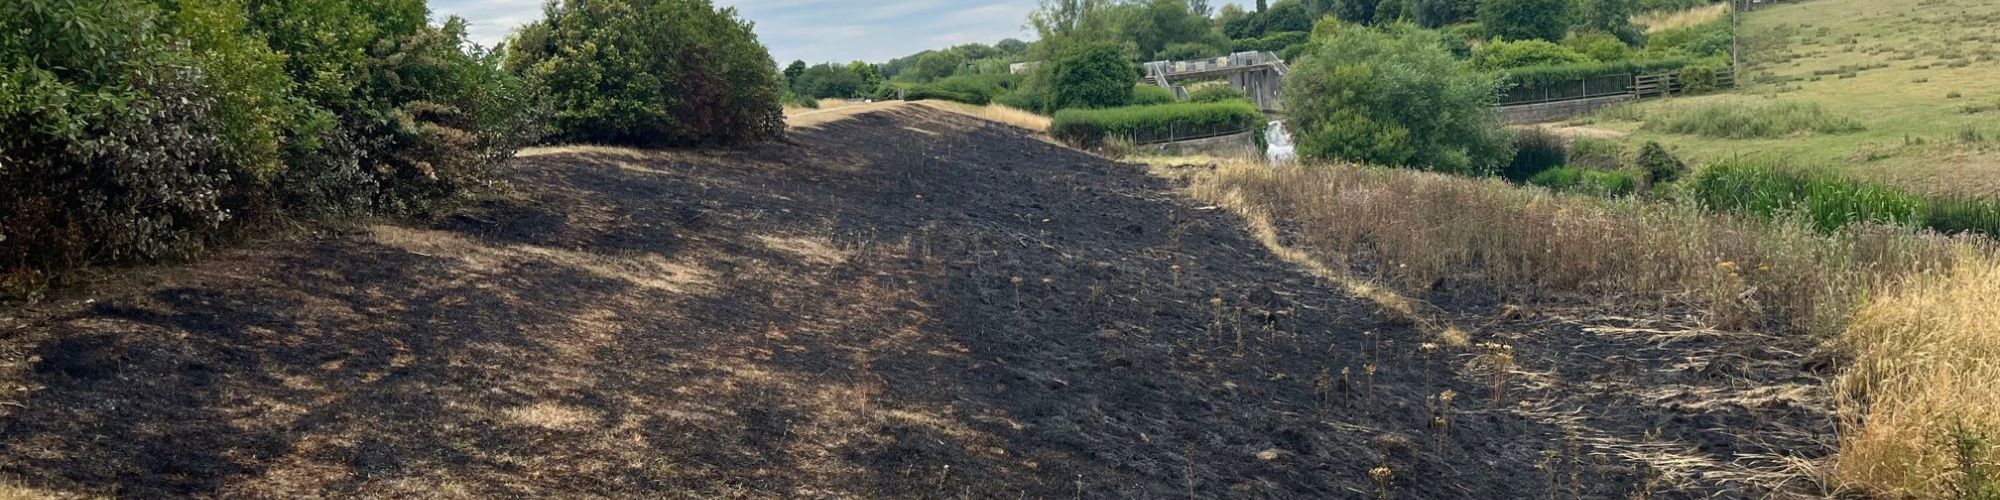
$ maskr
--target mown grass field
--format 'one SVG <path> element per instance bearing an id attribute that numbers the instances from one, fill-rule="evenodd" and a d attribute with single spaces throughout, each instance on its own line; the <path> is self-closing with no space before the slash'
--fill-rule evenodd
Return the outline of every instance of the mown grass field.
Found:
<path id="1" fill-rule="evenodd" d="M 2000 194 L 2000 3 L 1983 0 L 1812 0 L 1742 14 L 1742 87 L 1735 92 L 1647 102 L 1590 117 L 1591 126 L 1628 133 L 1627 142 L 1659 141 L 1698 161 L 1743 157 L 1804 168 L 1826 169 L 1924 192 L 1982 195 Z M 1810 131 L 1755 138 L 1728 138 L 1674 131 L 1674 127 L 1645 126 L 1646 122 L 1685 109 L 1771 105 L 1778 103 L 1805 103 L 1821 107 L 1831 117 L 1859 122 L 1859 131 L 1828 133 Z"/>

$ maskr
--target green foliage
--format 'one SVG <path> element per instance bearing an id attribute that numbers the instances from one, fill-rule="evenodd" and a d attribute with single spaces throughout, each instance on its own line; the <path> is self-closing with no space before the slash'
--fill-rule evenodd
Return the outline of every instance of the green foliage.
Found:
<path id="1" fill-rule="evenodd" d="M 1344 21 L 1361 24 L 1366 24 L 1374 22 L 1376 12 L 1381 2 L 1377 0 L 1330 0 L 1329 13 L 1334 16 Z"/>
<path id="2" fill-rule="evenodd" d="M 1580 137 L 1571 141 L 1567 158 L 1567 164 L 1574 166 L 1608 170 L 1620 168 L 1623 162 L 1624 150 L 1623 144 L 1615 140 L 1585 137 Z"/>
<path id="3" fill-rule="evenodd" d="M 1831 230 L 1862 222 L 1915 225 L 1922 222 L 1925 212 L 1925 202 L 1920 197 L 1882 186 L 1821 175 L 1809 175 L 1785 171 L 1768 166 L 1731 161 L 1712 165 L 1697 171 L 1687 183 L 1685 192 L 1711 209 L 1768 216 L 1784 212 L 1801 212 L 1819 229 Z"/>
<path id="4" fill-rule="evenodd" d="M 1131 104 L 1135 106 L 1146 106 L 1175 103 L 1178 99 L 1174 93 L 1155 85 L 1139 84 L 1134 89 Z"/>
<path id="5" fill-rule="evenodd" d="M 1505 79 L 1510 84 L 1525 86 L 1534 86 L 1558 84 L 1586 78 L 1616 74 L 1654 72 L 1676 70 L 1688 65 L 1689 61 L 1685 59 L 1670 58 L 1664 59 L 1627 60 L 1608 62 L 1585 62 L 1559 65 L 1516 68 L 1506 70 Z"/>
<path id="6" fill-rule="evenodd" d="M 1478 0 L 1407 0 L 1408 4 L 1405 9 L 1405 15 L 1418 25 L 1427 28 L 1439 28 L 1475 19 L 1478 4 Z"/>
<path id="7" fill-rule="evenodd" d="M 1189 93 L 1189 102 L 1204 103 L 1238 101 L 1248 101 L 1248 96 L 1233 86 L 1220 84 L 1201 87 Z"/>
<path id="8" fill-rule="evenodd" d="M 1522 40 L 1539 39 L 1549 41 L 1559 41 L 1568 29 L 1570 0 L 1479 0 L 1478 19 L 1489 35 L 1506 40 Z"/>
<path id="9" fill-rule="evenodd" d="M 1075 108 L 1100 108 L 1124 106 L 1132 102 L 1133 82 L 1138 74 L 1137 66 L 1127 59 L 1117 46 L 1108 42 L 1078 44 L 1063 53 L 1049 64 L 1052 92 L 1049 105 L 1051 110 Z"/>
<path id="10" fill-rule="evenodd" d="M 1575 18 L 1574 27 L 1581 31 L 1608 34 L 1626 43 L 1639 44 L 1646 38 L 1641 27 L 1633 25 L 1630 20 L 1637 10 L 1638 6 L 1636 0 L 1577 0 L 1573 10 Z"/>
<path id="11" fill-rule="evenodd" d="M 1050 134 L 1059 140 L 1086 147 L 1095 147 L 1111 139 L 1128 139 L 1137 135 L 1160 137 L 1179 131 L 1202 129 L 1217 130 L 1255 130 L 1263 121 L 1263 115 L 1256 107 L 1246 102 L 1225 102 L 1221 103 L 1189 103 L 1097 109 L 1066 109 L 1055 114 L 1051 123 Z"/>
<path id="12" fill-rule="evenodd" d="M 1529 67 L 1566 65 L 1588 62 L 1592 59 L 1565 46 L 1542 40 L 1503 41 L 1495 40 L 1484 45 L 1474 53 L 1474 62 L 1480 69 L 1495 70 Z"/>
<path id="13" fill-rule="evenodd" d="M 491 167 L 534 133 L 530 87 L 500 69 L 489 53 L 465 50 L 464 21 L 453 18 L 432 26 L 421 0 L 355 3 L 335 0 L 270 0 L 251 6 L 232 0 L 189 2 L 18 0 L 9 16 L 0 16 L 0 82 L 0 268 L 8 272 L 0 281 L 45 283 L 65 270 L 90 263 L 139 261 L 190 255 L 243 221 L 334 213 L 423 214 L 491 184 Z"/>
<path id="14" fill-rule="evenodd" d="M 1861 131 L 1865 128 L 1855 119 L 1832 114 L 1814 102 L 1782 101 L 1764 103 L 1732 101 L 1658 109 L 1646 116 L 1642 129 L 1652 131 L 1728 139 L 1776 138 L 1805 133 L 1838 134 Z"/>
<path id="15" fill-rule="evenodd" d="M 1597 62 L 1611 62 L 1625 60 L 1632 57 L 1633 51 L 1625 42 L 1616 36 L 1603 32 L 1588 32 L 1571 35 L 1562 42 L 1564 46 Z"/>
<path id="16" fill-rule="evenodd" d="M 1387 24 L 1410 21 L 1407 17 L 1408 0 L 1378 0 L 1373 17 L 1374 21 L 1379 24 Z"/>
<path id="17" fill-rule="evenodd" d="M 1270 8 L 1248 13 L 1225 22 L 1222 27 L 1223 33 L 1229 38 L 1235 40 L 1260 38 L 1272 33 L 1287 32 L 1303 32 L 1311 30 L 1313 26 L 1313 17 L 1300 0 L 1283 0 Z"/>
<path id="18" fill-rule="evenodd" d="M 1679 72 L 1679 78 L 1685 93 L 1702 93 L 1714 91 L 1720 89 L 1720 77 L 1728 73 L 1730 69 L 1726 62 L 1718 61 L 1712 61 L 1686 66 Z"/>
<path id="19" fill-rule="evenodd" d="M 1647 178 L 1651 183 L 1658 184 L 1668 183 L 1677 181 L 1686 174 L 1688 167 L 1683 161 L 1673 155 L 1663 146 L 1657 142 L 1649 141 L 1641 147 L 1635 159 L 1635 166 L 1646 174 Z"/>
<path id="20" fill-rule="evenodd" d="M 1133 42 L 1140 60 L 1148 61 L 1173 58 L 1177 56 L 1199 57 L 1203 54 L 1219 52 L 1228 46 L 1227 40 L 1213 30 L 1205 12 L 1195 12 L 1196 7 L 1187 0 L 1139 0 L 1117 7 L 1118 29 L 1121 39 Z M 1170 54 L 1169 47 L 1178 48 Z"/>
<path id="21" fill-rule="evenodd" d="M 1528 180 L 1527 184 L 1544 187 L 1560 192 L 1574 193 L 1610 197 L 1631 195 L 1636 191 L 1639 183 L 1637 176 L 1629 172 L 1621 171 L 1592 169 L 1579 167 L 1559 167 L 1543 171 Z"/>
<path id="22" fill-rule="evenodd" d="M 915 75 L 919 81 L 931 81 L 949 77 L 957 74 L 965 63 L 966 57 L 957 52 L 949 51 L 941 51 L 925 54 L 916 61 Z"/>
<path id="23" fill-rule="evenodd" d="M 1509 164 L 1501 169 L 1500 176 L 1514 182 L 1525 182 L 1548 170 L 1564 166 L 1567 158 L 1566 148 L 1562 138 L 1539 127 L 1535 127 L 1516 131 L 1513 138 L 1515 154 Z"/>
<path id="24" fill-rule="evenodd" d="M 777 137 L 785 130 L 778 101 L 781 90 L 778 74 L 765 48 L 757 42 L 748 22 L 737 18 L 733 9 L 716 9 L 706 0 L 597 0 L 557 2 L 546 5 L 546 18 L 523 28 L 510 55 L 509 67 L 546 86 L 554 111 L 553 121 L 560 139 L 569 141 L 645 145 L 739 144 Z"/>
<path id="25" fill-rule="evenodd" d="M 1727 18 L 1696 25 L 1659 31 L 1648 35 L 1646 47 L 1643 52 L 1649 58 L 1677 57 L 1694 58 L 1716 58 L 1727 59 L 1734 45 L 1733 30 Z"/>
<path id="26" fill-rule="evenodd" d="M 1283 94 L 1301 156 L 1320 160 L 1350 160 L 1384 165 L 1417 167 L 1455 173 L 1480 174 L 1497 171 L 1510 157 L 1505 135 L 1497 128 L 1493 107 L 1497 97 L 1495 76 L 1454 57 L 1444 48 L 1440 34 L 1403 25 L 1383 31 L 1329 20 L 1316 28 L 1310 50 L 1295 61 Z"/>
<path id="27" fill-rule="evenodd" d="M 1234 41 L 1233 51 L 1260 51 L 1277 52 L 1289 47 L 1303 44 L 1309 41 L 1310 34 L 1303 31 L 1285 32 L 1271 33 L 1259 38 L 1239 40 Z"/>
<path id="28" fill-rule="evenodd" d="M 856 72 L 848 66 L 829 63 L 824 63 L 808 68 L 792 80 L 791 91 L 803 99 L 838 98 L 849 98 L 859 96 L 876 89 L 869 88 L 863 75 Z"/>
<path id="29" fill-rule="evenodd" d="M 1525 182 L 1547 170 L 1561 166 L 1569 159 L 1561 137 L 1540 128 L 1527 128 L 1514 132 L 1514 159 L 1500 170 L 1500 176 L 1514 182 Z"/>

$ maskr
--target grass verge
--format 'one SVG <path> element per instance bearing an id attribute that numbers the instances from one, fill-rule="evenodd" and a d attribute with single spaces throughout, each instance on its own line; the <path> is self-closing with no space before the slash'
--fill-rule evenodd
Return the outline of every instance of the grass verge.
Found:
<path id="1" fill-rule="evenodd" d="M 1928 279 L 1874 301 L 1860 312 L 1842 340 L 1855 354 L 1855 361 L 1837 383 L 1844 426 L 1834 474 L 1843 488 L 1885 498 L 2000 498 L 2000 384 L 2000 315 L 2000 262 L 1986 259 Z"/>
<path id="2" fill-rule="evenodd" d="M 1747 102 L 1715 102 L 1698 105 L 1657 109 L 1646 115 L 1642 130 L 1724 139 L 1777 138 L 1810 133 L 1821 134 L 1840 134 L 1860 131 L 1866 129 L 1857 120 L 1831 113 L 1819 105 L 1807 102 L 1780 101 L 1767 103 Z"/>

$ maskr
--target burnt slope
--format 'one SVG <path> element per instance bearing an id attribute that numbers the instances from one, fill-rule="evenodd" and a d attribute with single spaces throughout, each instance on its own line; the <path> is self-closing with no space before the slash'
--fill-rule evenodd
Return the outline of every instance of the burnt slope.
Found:
<path id="1" fill-rule="evenodd" d="M 1224 211 L 1194 205 L 1142 170 L 1040 142 L 1012 128 L 908 106 L 794 131 L 792 142 L 735 152 L 643 152 L 585 149 L 512 162 L 517 197 L 483 203 L 427 228 L 374 226 L 315 242 L 230 250 L 185 269 L 154 271 L 93 302 L 11 312 L 0 324 L 0 387 L 17 387 L 0 407 L 0 476 L 35 487 L 130 496 L 622 496 L 1135 498 L 1202 497 L 1351 498 L 1376 494 L 1370 468 L 1386 467 L 1397 498 L 1530 498 L 1577 486 L 1586 497 L 1623 495 L 1642 479 L 1617 460 L 1580 460 L 1557 481 L 1538 466 L 1566 433 L 1493 407 L 1483 378 L 1454 374 L 1459 360 L 1424 361 L 1416 332 L 1269 255 Z M 1450 388 L 1459 394 L 1446 433 L 1435 428 L 1426 396 Z"/>

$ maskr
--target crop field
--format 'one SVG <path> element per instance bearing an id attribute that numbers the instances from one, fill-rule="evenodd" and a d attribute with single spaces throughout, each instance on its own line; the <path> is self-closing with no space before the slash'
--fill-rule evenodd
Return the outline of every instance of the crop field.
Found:
<path id="1" fill-rule="evenodd" d="M 1607 111 L 1589 119 L 1592 127 L 1630 133 L 1628 142 L 1659 141 L 1700 161 L 1739 157 L 1801 168 L 1824 169 L 1922 192 L 1980 195 L 2000 194 L 2000 3 L 1982 0 L 1817 0 L 1775 6 L 1742 14 L 1740 90 L 1720 94 L 1659 100 Z M 1853 125 L 1829 129 L 1789 128 L 1762 134 L 1701 134 L 1667 124 L 1674 117 L 1722 108 L 1739 109 L 1771 106 L 1814 107 L 1826 120 Z M 1752 119 L 1744 126 L 1765 126 Z"/>

